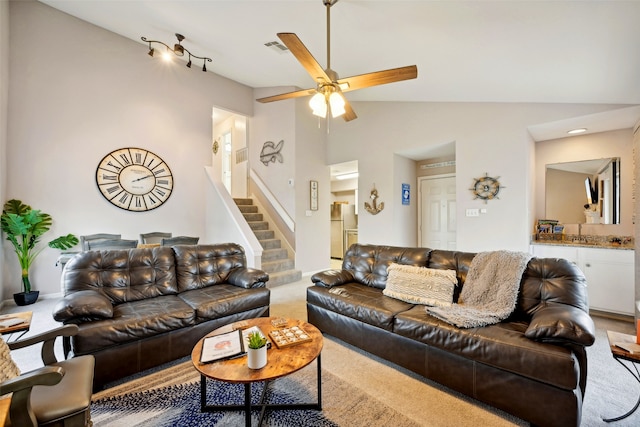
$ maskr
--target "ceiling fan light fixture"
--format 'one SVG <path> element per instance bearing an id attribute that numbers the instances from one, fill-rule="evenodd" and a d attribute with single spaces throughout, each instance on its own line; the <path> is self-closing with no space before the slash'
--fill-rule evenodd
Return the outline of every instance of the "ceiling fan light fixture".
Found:
<path id="1" fill-rule="evenodd" d="M 327 101 L 324 94 L 318 91 L 309 101 L 309 106 L 311 107 L 313 115 L 320 117 L 325 118 L 327 114 Z"/>
<path id="2" fill-rule="evenodd" d="M 342 116 L 346 112 L 345 107 L 346 101 L 341 93 L 333 91 L 329 96 L 329 102 L 331 110 L 332 116 L 334 118 Z"/>

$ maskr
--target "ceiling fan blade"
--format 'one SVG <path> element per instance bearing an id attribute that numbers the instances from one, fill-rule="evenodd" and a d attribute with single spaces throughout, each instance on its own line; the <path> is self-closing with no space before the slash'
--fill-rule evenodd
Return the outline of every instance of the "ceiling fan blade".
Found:
<path id="1" fill-rule="evenodd" d="M 346 123 L 357 118 L 357 116 L 351 105 L 348 100 L 346 100 L 344 108 L 345 108 L 345 112 L 342 116 Z"/>
<path id="2" fill-rule="evenodd" d="M 261 98 L 256 100 L 259 102 L 265 103 L 283 100 L 293 98 L 307 96 L 317 93 L 316 89 L 306 89 L 290 92 L 280 94 Z"/>
<path id="3" fill-rule="evenodd" d="M 363 88 L 380 85 L 417 78 L 417 66 L 415 65 L 397 68 L 349 77 L 342 79 L 340 79 L 336 82 L 340 85 L 342 92 L 346 92 Z M 344 87 L 346 83 L 349 87 Z"/>
<path id="4" fill-rule="evenodd" d="M 278 33 L 277 35 L 296 58 L 316 82 L 331 82 L 331 80 L 325 71 L 316 60 L 295 33 Z"/>

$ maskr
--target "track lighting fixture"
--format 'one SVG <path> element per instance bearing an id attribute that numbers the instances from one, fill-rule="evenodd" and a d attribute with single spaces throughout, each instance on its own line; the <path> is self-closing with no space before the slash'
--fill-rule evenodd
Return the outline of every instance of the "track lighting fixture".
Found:
<path id="1" fill-rule="evenodd" d="M 198 56 L 192 53 L 187 49 L 180 43 L 186 38 L 182 35 L 177 33 L 175 35 L 178 41 L 172 48 L 168 45 L 160 41 L 154 40 L 149 40 L 145 37 L 141 37 L 141 40 L 149 44 L 149 50 L 148 55 L 153 57 L 156 49 L 152 47 L 152 43 L 157 43 L 162 45 L 166 47 L 167 53 L 171 52 L 175 55 L 180 57 L 184 56 L 185 52 L 189 55 L 189 59 L 186 65 L 190 69 L 192 65 L 192 58 L 203 60 L 203 64 L 202 71 L 205 72 L 207 71 L 206 66 L 206 62 L 212 62 L 212 58 Z"/>

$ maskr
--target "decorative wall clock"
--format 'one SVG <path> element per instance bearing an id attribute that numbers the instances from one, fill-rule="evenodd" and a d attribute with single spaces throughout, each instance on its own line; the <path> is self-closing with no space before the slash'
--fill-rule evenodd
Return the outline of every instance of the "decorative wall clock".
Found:
<path id="1" fill-rule="evenodd" d="M 138 212 L 147 211 L 157 208 L 167 201 L 173 189 L 173 177 L 170 169 L 164 160 L 157 155 L 144 149 L 130 147 L 115 150 L 105 156 L 100 162 L 96 171 L 96 182 L 101 193 L 110 203 L 122 209 Z"/>
<path id="2" fill-rule="evenodd" d="M 501 177 L 489 177 L 487 173 L 485 176 L 478 178 L 474 178 L 474 185 L 470 189 L 473 193 L 475 195 L 474 199 L 480 199 L 485 201 L 485 204 L 489 200 L 496 198 L 501 188 L 500 182 L 497 180 Z"/>

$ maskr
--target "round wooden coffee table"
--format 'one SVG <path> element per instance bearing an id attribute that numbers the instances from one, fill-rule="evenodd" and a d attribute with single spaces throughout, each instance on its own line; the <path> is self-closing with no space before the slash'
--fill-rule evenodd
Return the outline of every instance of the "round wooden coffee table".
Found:
<path id="1" fill-rule="evenodd" d="M 261 409 L 259 424 L 261 424 L 267 409 L 289 410 L 312 409 L 321 410 L 321 352 L 323 345 L 323 338 L 321 333 L 315 326 L 303 321 L 288 318 L 286 327 L 299 326 L 311 337 L 311 341 L 288 347 L 279 348 L 273 343 L 267 354 L 267 366 L 256 370 L 248 368 L 246 356 L 209 363 L 200 363 L 203 342 L 206 337 L 244 327 L 258 326 L 265 335 L 279 328 L 274 327 L 271 322 L 275 317 L 251 319 L 219 328 L 211 332 L 196 343 L 191 355 L 192 362 L 197 371 L 201 374 L 201 412 L 234 411 L 245 409 L 245 425 L 251 427 L 251 410 L 257 408 Z M 264 400 L 269 382 L 297 371 L 312 363 L 315 359 L 317 363 L 317 402 L 313 403 L 281 404 L 268 404 Z M 207 403 L 207 378 L 228 383 L 244 383 L 245 393 L 244 405 L 211 405 Z M 251 384 L 260 381 L 266 382 L 259 402 L 251 403 Z"/>

